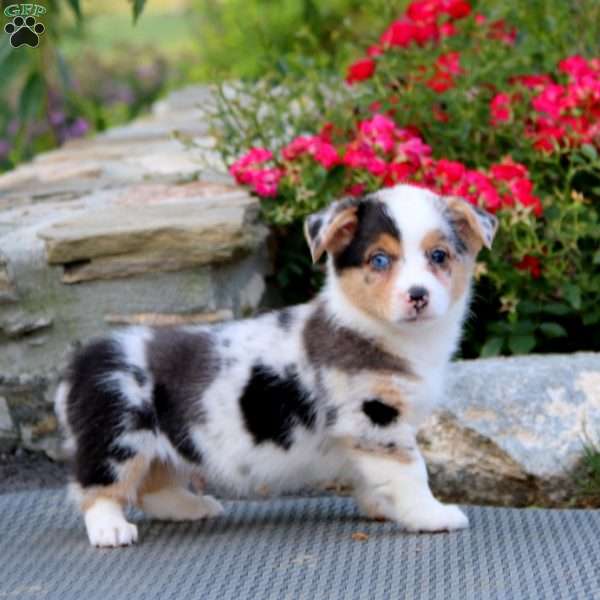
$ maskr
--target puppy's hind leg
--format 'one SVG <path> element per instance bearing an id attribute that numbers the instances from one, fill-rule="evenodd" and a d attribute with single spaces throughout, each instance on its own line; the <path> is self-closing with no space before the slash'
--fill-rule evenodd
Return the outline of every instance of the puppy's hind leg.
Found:
<path id="1" fill-rule="evenodd" d="M 91 544 L 98 547 L 115 547 L 129 545 L 137 542 L 138 534 L 136 525 L 128 522 L 125 517 L 124 508 L 135 500 L 138 489 L 149 466 L 149 461 L 141 455 L 137 455 L 119 466 L 115 482 L 109 485 L 99 485 L 83 488 L 77 484 L 73 484 L 72 491 L 78 501 L 83 514 L 88 537 Z"/>
<path id="2" fill-rule="evenodd" d="M 151 468 L 140 489 L 139 500 L 139 506 L 149 516 L 158 520 L 187 521 L 196 520 L 218 516 L 224 512 L 221 504 L 211 496 L 194 494 L 187 489 L 185 480 L 177 474 L 174 468 L 170 465 L 158 461 L 153 463 Z"/>

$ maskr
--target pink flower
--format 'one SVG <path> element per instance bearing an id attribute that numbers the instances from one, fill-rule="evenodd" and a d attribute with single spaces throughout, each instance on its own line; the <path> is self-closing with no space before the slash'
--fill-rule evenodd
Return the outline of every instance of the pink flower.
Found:
<path id="1" fill-rule="evenodd" d="M 531 181 L 527 179 L 520 179 L 510 183 L 510 188 L 516 199 L 521 205 L 532 208 L 534 214 L 539 217 L 543 214 L 543 208 L 540 199 L 532 194 L 532 190 L 533 186 Z"/>
<path id="2" fill-rule="evenodd" d="M 440 159 L 437 163 L 435 169 L 435 174 L 436 178 L 440 179 L 447 185 L 453 184 L 461 180 L 466 171 L 466 167 L 461 163 L 457 161 L 453 161 L 446 159 Z"/>
<path id="3" fill-rule="evenodd" d="M 360 59 L 349 66 L 346 77 L 346 82 L 351 85 L 352 84 L 363 81 L 370 78 L 374 74 L 376 67 L 375 61 L 371 57 Z"/>
<path id="4" fill-rule="evenodd" d="M 460 52 L 449 52 L 439 56 L 436 61 L 436 64 L 440 70 L 449 73 L 453 75 L 459 75 L 462 71 L 460 64 Z"/>
<path id="5" fill-rule="evenodd" d="M 328 141 L 323 140 L 320 136 L 299 136 L 282 149 L 282 155 L 284 159 L 290 161 L 304 155 L 308 155 L 312 157 L 327 169 L 329 169 L 339 163 L 339 156 L 337 151 L 333 145 Z"/>
<path id="6" fill-rule="evenodd" d="M 253 174 L 259 166 L 273 158 L 272 152 L 264 148 L 256 147 L 252 147 L 246 154 L 242 156 L 230 166 L 229 171 L 239 184 L 240 183 L 247 185 L 251 184 L 253 179 Z"/>
<path id="7" fill-rule="evenodd" d="M 541 267 L 539 259 L 530 255 L 525 255 L 522 260 L 515 264 L 515 267 L 519 270 L 523 271 L 527 271 L 534 279 L 538 279 L 541 275 Z"/>
<path id="8" fill-rule="evenodd" d="M 559 70 L 569 75 L 576 80 L 583 76 L 592 74 L 593 72 L 585 59 L 579 55 L 574 55 L 559 61 L 558 66 Z"/>
<path id="9" fill-rule="evenodd" d="M 336 165 L 340 163 L 340 158 L 338 153 L 334 146 L 329 143 L 325 142 L 321 142 L 316 150 L 314 154 L 314 159 L 327 169 L 330 169 Z"/>
<path id="10" fill-rule="evenodd" d="M 422 158 L 431 154 L 431 147 L 426 144 L 418 137 L 413 137 L 410 139 L 397 145 L 397 153 L 404 155 L 410 159 L 417 162 Z"/>
<path id="11" fill-rule="evenodd" d="M 508 29 L 504 20 L 502 19 L 490 23 L 489 28 L 490 26 L 489 36 L 491 39 L 495 39 L 503 42 L 508 45 L 514 45 L 517 37 L 517 32 L 515 28 Z"/>
<path id="12" fill-rule="evenodd" d="M 564 95 L 565 87 L 557 84 L 551 84 L 544 88 L 542 92 L 532 100 L 532 105 L 536 111 L 546 114 L 555 119 L 558 119 L 564 106 Z"/>
<path id="13" fill-rule="evenodd" d="M 457 30 L 453 22 L 447 22 L 440 25 L 439 30 L 439 37 L 444 38 L 451 37 L 457 34 Z"/>
<path id="14" fill-rule="evenodd" d="M 414 39 L 419 45 L 423 45 L 430 41 L 439 39 L 439 31 L 438 27 L 436 23 L 424 23 L 422 24 L 415 24 L 413 28 L 413 35 Z"/>
<path id="15" fill-rule="evenodd" d="M 524 178 L 528 176 L 528 172 L 525 166 L 518 163 L 513 163 L 512 161 L 506 160 L 505 162 L 491 166 L 490 172 L 493 178 L 500 181 L 511 181 L 511 180 Z"/>
<path id="16" fill-rule="evenodd" d="M 428 87 L 437 93 L 442 93 L 452 88 L 455 84 L 451 74 L 444 71 L 437 70 L 433 76 L 426 82 L 427 87 Z"/>
<path id="17" fill-rule="evenodd" d="M 385 173 L 387 166 L 386 162 L 377 156 L 373 150 L 369 147 L 364 145 L 359 145 L 357 148 L 350 145 L 347 150 L 343 158 L 343 164 L 349 167 L 366 170 L 376 176 L 380 176 Z"/>
<path id="18" fill-rule="evenodd" d="M 370 57 L 374 57 L 379 56 L 383 54 L 383 50 L 380 46 L 375 44 L 375 45 L 370 46 L 367 50 L 367 55 Z"/>
<path id="19" fill-rule="evenodd" d="M 285 160 L 293 160 L 302 155 L 308 153 L 310 148 L 314 144 L 315 136 L 299 136 L 282 149 L 282 155 Z"/>
<path id="20" fill-rule="evenodd" d="M 405 18 L 393 22 L 381 36 L 380 41 L 384 47 L 407 47 L 414 38 L 414 24 L 409 20 Z"/>
<path id="21" fill-rule="evenodd" d="M 492 125 L 497 125 L 509 121 L 511 118 L 511 97 L 505 93 L 500 93 L 495 96 L 490 103 L 491 121 Z"/>
<path id="22" fill-rule="evenodd" d="M 485 208 L 491 212 L 495 212 L 502 208 L 502 200 L 499 193 L 495 188 L 491 187 L 487 188 L 487 187 L 479 190 L 479 196 L 484 200 Z"/>
<path id="23" fill-rule="evenodd" d="M 407 162 L 402 162 L 398 163 L 393 163 L 388 166 L 384 181 L 384 185 L 389 186 L 408 181 L 410 177 L 416 171 L 416 167 L 412 164 Z"/>
<path id="24" fill-rule="evenodd" d="M 465 0 L 443 0 L 442 5 L 443 11 L 450 15 L 451 18 L 455 19 L 459 19 L 463 18 L 467 16 L 471 13 L 471 7 L 469 3 Z"/>
<path id="25" fill-rule="evenodd" d="M 364 184 L 359 183 L 355 183 L 346 188 L 345 193 L 346 194 L 355 197 L 361 196 L 364 192 L 365 188 Z"/>
<path id="26" fill-rule="evenodd" d="M 544 74 L 532 74 L 530 75 L 520 75 L 512 77 L 510 80 L 511 83 L 520 83 L 525 87 L 529 89 L 535 89 L 540 87 L 544 87 L 552 83 L 552 79 L 548 75 Z"/>
<path id="27" fill-rule="evenodd" d="M 257 194 L 262 197 L 273 197 L 277 195 L 278 187 L 279 182 L 284 173 L 282 169 L 274 167 L 256 171 L 253 172 L 252 182 L 252 186 Z"/>
<path id="28" fill-rule="evenodd" d="M 406 13 L 409 18 L 416 22 L 429 23 L 435 22 L 436 19 L 440 10 L 440 0 L 415 0 L 410 3 L 406 10 Z"/>
<path id="29" fill-rule="evenodd" d="M 359 123 L 359 133 L 367 140 L 378 147 L 385 152 L 390 152 L 394 145 L 394 138 L 396 130 L 396 125 L 392 119 L 382 114 L 376 114 L 369 120 L 365 120 Z"/>

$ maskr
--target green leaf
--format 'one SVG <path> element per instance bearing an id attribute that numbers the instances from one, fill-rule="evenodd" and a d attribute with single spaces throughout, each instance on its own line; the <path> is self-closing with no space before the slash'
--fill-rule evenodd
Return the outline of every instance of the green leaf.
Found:
<path id="1" fill-rule="evenodd" d="M 554 315 L 558 316 L 562 316 L 571 313 L 572 309 L 568 306 L 562 303 L 554 302 L 555 303 L 550 303 L 543 305 L 542 311 L 545 313 Z"/>
<path id="2" fill-rule="evenodd" d="M 540 311 L 540 306 L 538 303 L 527 300 L 520 300 L 519 302 L 518 309 L 519 313 L 524 315 L 528 315 L 536 313 Z"/>
<path id="3" fill-rule="evenodd" d="M 560 325 L 556 323 L 548 322 L 540 324 L 539 329 L 548 337 L 554 338 L 559 337 L 563 337 L 567 336 L 567 331 Z"/>
<path id="4" fill-rule="evenodd" d="M 132 1 L 133 9 L 133 17 L 134 23 L 136 23 L 144 8 L 144 7 L 146 0 L 130 0 Z"/>
<path id="5" fill-rule="evenodd" d="M 582 320 L 583 325 L 586 326 L 593 325 L 600 322 L 600 311 L 593 313 L 588 313 L 583 315 Z"/>
<path id="6" fill-rule="evenodd" d="M 488 339 L 482 347 L 479 355 L 483 358 L 497 356 L 500 354 L 504 341 L 501 337 L 493 337 Z"/>
<path id="7" fill-rule="evenodd" d="M 69 5 L 71 8 L 76 17 L 79 21 L 82 19 L 82 14 L 79 0 L 67 0 Z"/>
<path id="8" fill-rule="evenodd" d="M 512 354 L 525 354 L 529 352 L 534 348 L 536 344 L 536 338 L 532 335 L 511 335 L 508 340 L 508 345 L 510 350 Z"/>
<path id="9" fill-rule="evenodd" d="M 599 249 L 594 253 L 593 260 L 593 264 L 600 264 L 600 249 Z"/>
<path id="10" fill-rule="evenodd" d="M 20 94 L 19 107 L 19 112 L 20 120 L 25 123 L 34 118 L 41 112 L 44 99 L 44 92 L 45 85 L 41 75 L 38 71 L 32 71 L 26 81 Z"/>
<path id="11" fill-rule="evenodd" d="M 518 321 L 513 324 L 511 328 L 513 334 L 525 335 L 531 333 L 535 330 L 535 324 L 530 320 L 521 320 L 523 321 Z"/>
<path id="12" fill-rule="evenodd" d="M 589 144 L 583 144 L 581 147 L 581 151 L 589 160 L 593 162 L 598 158 L 598 154 L 596 149 L 593 145 Z"/>
<path id="13" fill-rule="evenodd" d="M 571 305 L 574 309 L 579 310 L 581 307 L 581 290 L 576 285 L 572 284 L 566 284 L 563 286 L 563 290 L 565 298 Z"/>

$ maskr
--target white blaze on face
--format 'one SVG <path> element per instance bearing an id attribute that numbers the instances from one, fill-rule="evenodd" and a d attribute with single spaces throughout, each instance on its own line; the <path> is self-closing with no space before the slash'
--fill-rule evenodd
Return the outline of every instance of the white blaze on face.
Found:
<path id="1" fill-rule="evenodd" d="M 424 189 L 401 185 L 381 191 L 377 195 L 386 204 L 390 215 L 396 223 L 400 232 L 403 255 L 394 286 L 394 296 L 391 300 L 393 314 L 400 320 L 416 316 L 414 309 L 408 299 L 408 290 L 415 287 L 425 288 L 429 296 L 428 304 L 419 317 L 440 318 L 449 310 L 451 300 L 449 288 L 445 287 L 433 271 L 423 247 L 423 242 L 427 235 L 436 230 L 448 231 L 448 225 L 436 204 L 438 200 L 436 195 Z"/>

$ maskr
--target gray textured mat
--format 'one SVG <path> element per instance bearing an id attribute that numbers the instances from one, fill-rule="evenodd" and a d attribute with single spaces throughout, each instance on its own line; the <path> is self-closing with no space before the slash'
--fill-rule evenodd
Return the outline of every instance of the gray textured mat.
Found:
<path id="1" fill-rule="evenodd" d="M 560 511 L 470 508 L 471 529 L 453 534 L 419 535 L 403 533 L 391 524 L 371 522 L 360 518 L 351 500 L 338 498 L 284 499 L 266 502 L 228 502 L 226 515 L 210 522 L 190 524 L 140 523 L 141 545 L 109 551 L 89 548 L 80 518 L 65 504 L 62 492 L 45 491 L 0 495 L 0 598 L 76 600 L 169 599 L 236 600 L 433 599 L 596 599 L 600 598 L 600 511 Z M 351 539 L 355 531 L 369 534 L 365 542 Z"/>

